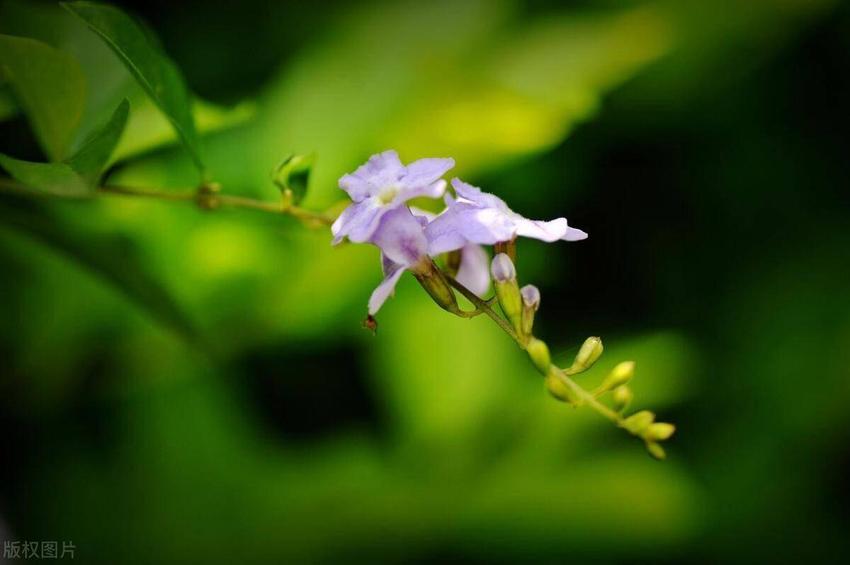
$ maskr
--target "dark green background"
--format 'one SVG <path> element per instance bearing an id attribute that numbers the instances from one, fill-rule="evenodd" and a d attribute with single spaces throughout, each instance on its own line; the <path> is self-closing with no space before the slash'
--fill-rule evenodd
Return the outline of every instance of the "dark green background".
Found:
<path id="1" fill-rule="evenodd" d="M 521 281 L 537 283 L 543 295 L 538 332 L 565 363 L 587 335 L 601 335 L 607 346 L 602 368 L 629 357 L 637 360 L 636 404 L 679 426 L 664 463 L 652 461 L 639 444 L 586 409 L 574 411 L 550 399 L 520 351 L 483 319 L 457 320 L 439 309 L 407 278 L 381 312 L 377 338 L 359 329 L 368 294 L 381 278 L 377 250 L 362 245 L 331 249 L 327 230 L 309 231 L 293 220 L 245 211 L 202 212 L 187 205 L 107 197 L 84 203 L 30 201 L 3 195 L 0 231 L 0 535 L 20 540 L 74 540 L 79 562 L 492 562 L 839 562 L 848 556 L 850 346 L 850 205 L 847 134 L 850 122 L 850 9 L 838 2 L 787 0 L 740 2 L 542 2 L 280 3 L 148 2 L 124 6 L 154 29 L 198 96 L 225 107 L 241 102 L 241 114 L 203 137 L 212 175 L 230 193 L 274 200 L 269 171 L 287 152 L 317 153 L 307 207 L 324 208 L 342 198 L 335 181 L 378 150 L 397 148 L 405 159 L 454 155 L 463 178 L 499 195 L 528 217 L 566 217 L 591 235 L 586 242 L 551 245 L 520 242 L 518 265 Z M 171 293 L 200 337 L 193 342 L 95 271 L 17 226 L 45 213 L 65 240 L 107 256 L 119 270 L 130 255 Z M 59 48 L 79 44 L 102 56 L 97 39 L 52 4 L 2 3 L 0 32 L 39 37 Z M 178 190 L 195 182 L 189 158 L 173 144 L 140 153 L 114 166 L 111 183 Z M 42 158 L 24 117 L 0 122 L 0 150 L 21 158 Z M 141 128 L 164 129 L 130 100 Z M 601 370 L 580 378 L 590 387 L 605 373 Z"/>

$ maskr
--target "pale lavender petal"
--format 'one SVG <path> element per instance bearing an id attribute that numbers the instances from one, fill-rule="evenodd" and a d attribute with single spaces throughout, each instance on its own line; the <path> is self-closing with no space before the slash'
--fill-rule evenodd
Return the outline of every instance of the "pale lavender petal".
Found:
<path id="1" fill-rule="evenodd" d="M 494 195 L 484 192 L 479 188 L 471 185 L 457 178 L 453 178 L 451 182 L 452 186 L 460 197 L 469 201 L 481 207 L 488 207 L 497 209 L 504 212 L 511 213 L 510 209 L 504 201 Z"/>
<path id="2" fill-rule="evenodd" d="M 518 216 L 515 221 L 517 235 L 537 239 L 548 242 L 552 242 L 560 239 L 566 234 L 567 228 L 567 220 L 564 218 L 560 218 L 550 221 L 529 220 Z"/>
<path id="3" fill-rule="evenodd" d="M 370 241 L 379 247 L 382 251 L 391 261 L 406 266 L 410 266 L 427 254 L 428 243 L 421 224 L 406 207 L 402 206 L 384 214 L 379 226 L 375 231 Z"/>
<path id="4" fill-rule="evenodd" d="M 539 289 L 535 286 L 530 284 L 523 286 L 520 290 L 520 292 L 524 306 L 531 308 L 536 311 L 539 307 L 541 299 L 541 295 Z"/>
<path id="5" fill-rule="evenodd" d="M 517 235 L 517 229 L 512 219 L 500 211 L 493 208 L 461 208 L 462 204 L 457 204 L 456 209 L 464 211 L 458 214 L 458 228 L 469 242 L 487 245 L 505 241 L 509 241 Z"/>
<path id="6" fill-rule="evenodd" d="M 492 277 L 498 282 L 507 282 L 516 278 L 516 270 L 512 261 L 508 255 L 504 253 L 497 253 L 493 259 L 490 266 Z"/>
<path id="7" fill-rule="evenodd" d="M 481 298 L 488 292 L 490 284 L 489 258 L 484 248 L 479 245 L 471 244 L 462 248 L 461 253 L 461 262 L 456 276 L 456 280 Z"/>
<path id="8" fill-rule="evenodd" d="M 455 161 L 450 158 L 424 158 L 416 161 L 410 164 L 406 167 L 406 172 L 401 176 L 401 181 L 404 185 L 412 188 L 430 185 L 439 179 L 449 170 L 454 167 Z"/>
<path id="9" fill-rule="evenodd" d="M 582 230 L 574 228 L 568 226 L 566 233 L 561 239 L 567 241 L 578 241 L 586 239 L 588 236 L 588 234 Z"/>
<path id="10" fill-rule="evenodd" d="M 437 214 L 419 208 L 414 206 L 410 206 L 409 208 L 412 213 L 422 224 L 424 220 L 424 226 L 426 226 L 437 217 Z"/>
<path id="11" fill-rule="evenodd" d="M 355 203 L 346 208 L 331 227 L 334 238 L 333 243 L 337 244 L 347 236 L 351 242 L 361 243 L 369 240 L 379 225 L 381 218 L 387 211 L 374 197 L 360 202 Z"/>
<path id="12" fill-rule="evenodd" d="M 448 209 L 429 223 L 425 229 L 425 233 L 428 243 L 428 251 L 429 255 L 434 256 L 444 253 L 460 249 L 466 245 L 467 241 L 463 234 L 458 230 L 458 213 L 453 209 Z"/>
<path id="13" fill-rule="evenodd" d="M 393 200 L 393 204 L 400 204 L 417 197 L 438 198 L 444 195 L 447 183 L 443 180 L 438 180 L 430 184 L 413 186 L 409 186 L 403 185 L 396 195 Z"/>
<path id="14" fill-rule="evenodd" d="M 406 269 L 402 267 L 397 269 L 387 276 L 376 288 L 371 295 L 368 304 L 368 309 L 369 315 L 375 315 L 384 303 L 393 293 L 399 279 Z"/>
<path id="15" fill-rule="evenodd" d="M 393 273 L 400 268 L 403 268 L 403 266 L 391 260 L 387 255 L 382 252 L 381 255 L 382 267 L 382 271 L 385 277 L 389 276 Z"/>
<path id="16" fill-rule="evenodd" d="M 357 202 L 376 195 L 385 187 L 397 182 L 405 172 L 405 168 L 401 162 L 396 151 L 390 150 L 371 156 L 369 160 L 355 171 L 340 178 L 339 187 L 347 192 L 353 201 Z"/>

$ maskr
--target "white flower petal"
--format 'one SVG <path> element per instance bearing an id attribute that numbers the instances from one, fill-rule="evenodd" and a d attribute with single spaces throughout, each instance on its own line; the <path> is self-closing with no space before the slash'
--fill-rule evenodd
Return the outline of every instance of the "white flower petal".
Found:
<path id="1" fill-rule="evenodd" d="M 375 315 L 388 298 L 392 295 L 400 277 L 407 269 L 403 267 L 400 267 L 385 277 L 381 283 L 375 289 L 371 295 L 368 304 L 368 309 L 369 315 Z"/>
<path id="2" fill-rule="evenodd" d="M 480 245 L 470 244 L 462 248 L 461 253 L 461 262 L 456 276 L 456 280 L 480 297 L 484 297 L 490 286 L 489 257 L 486 251 Z"/>

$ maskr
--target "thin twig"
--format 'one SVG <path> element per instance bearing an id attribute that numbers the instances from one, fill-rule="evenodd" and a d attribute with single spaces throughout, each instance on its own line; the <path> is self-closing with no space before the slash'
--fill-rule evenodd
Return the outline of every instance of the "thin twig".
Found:
<path id="1" fill-rule="evenodd" d="M 450 285 L 457 290 L 466 298 L 475 305 L 477 309 L 485 313 L 499 325 L 501 329 L 507 333 L 522 349 L 525 349 L 525 345 L 521 339 L 507 321 L 494 310 L 490 306 L 491 303 L 482 299 L 455 279 L 444 273 L 445 278 Z"/>
<path id="2" fill-rule="evenodd" d="M 263 201 L 245 197 L 214 192 L 203 193 L 195 190 L 167 191 L 112 185 L 98 186 L 94 192 L 98 194 L 137 197 L 171 201 L 193 202 L 199 204 L 203 201 L 207 210 L 218 206 L 247 209 L 282 215 L 288 215 L 310 224 L 329 226 L 336 219 L 324 213 L 309 210 L 293 205 Z M 31 190 L 24 185 L 8 178 L 0 178 L 0 188 L 18 194 L 36 197 L 54 197 L 78 200 L 82 197 L 69 195 L 49 194 Z"/>

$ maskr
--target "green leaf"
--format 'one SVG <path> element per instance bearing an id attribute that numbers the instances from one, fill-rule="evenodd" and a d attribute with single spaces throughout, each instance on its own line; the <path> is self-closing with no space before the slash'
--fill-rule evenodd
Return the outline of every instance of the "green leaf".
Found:
<path id="1" fill-rule="evenodd" d="M 147 271 L 130 240 L 122 237 L 89 232 L 77 226 L 66 226 L 61 218 L 46 208 L 30 202 L 22 202 L 20 206 L 0 199 L 0 222 L 33 238 L 65 256 L 111 285 L 136 304 L 149 312 L 151 316 L 169 326 L 192 343 L 199 343 L 193 325 L 166 289 Z"/>
<path id="2" fill-rule="evenodd" d="M 313 165 L 315 159 L 313 155 L 306 156 L 300 155 L 290 155 L 283 160 L 276 168 L 273 175 L 273 181 L 281 191 L 285 197 L 289 199 L 290 203 L 297 205 L 303 199 L 307 192 L 310 175 Z"/>
<path id="3" fill-rule="evenodd" d="M 7 170 L 11 176 L 28 187 L 49 194 L 61 196 L 88 196 L 94 193 L 100 176 L 104 169 L 121 136 L 127 121 L 129 104 L 125 99 L 116 109 L 107 123 L 88 137 L 78 151 L 70 158 L 58 163 L 44 163 L 24 161 L 0 153 L 0 166 Z"/>
<path id="4" fill-rule="evenodd" d="M 69 165 L 92 186 L 96 184 L 116 146 L 126 125 L 129 111 L 129 103 L 125 98 L 116 109 L 107 123 L 101 128 L 93 132 L 83 143 L 79 150 L 68 161 Z"/>
<path id="5" fill-rule="evenodd" d="M 200 145 L 192 115 L 189 91 L 182 76 L 174 63 L 145 29 L 118 8 L 90 2 L 69 2 L 61 5 L 82 19 L 95 33 L 101 37 L 118 56 L 171 123 L 200 172 L 204 175 L 205 170 L 200 153 Z"/>
<path id="6" fill-rule="evenodd" d="M 0 153 L 0 165 L 14 178 L 28 187 L 40 192 L 59 196 L 74 197 L 89 196 L 93 191 L 89 184 L 71 166 L 64 162 L 54 163 L 46 163 L 23 161 Z"/>
<path id="7" fill-rule="evenodd" d="M 83 113 L 85 102 L 86 83 L 78 62 L 74 57 L 33 39 L 4 35 L 0 35 L 0 75 L 10 86 L 19 104 L 26 114 L 40 143 L 50 160 L 57 161 L 67 156 L 69 145 Z"/>
<path id="8" fill-rule="evenodd" d="M 5 86 L 0 87 L 0 122 L 13 117 L 18 113 L 19 109 L 8 87 L 4 85 Z"/>

